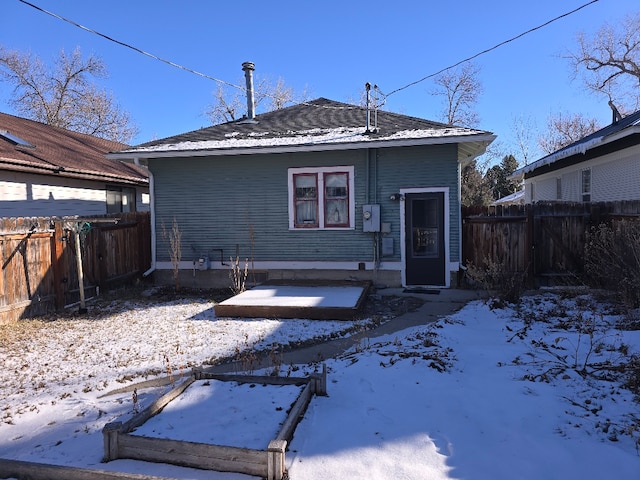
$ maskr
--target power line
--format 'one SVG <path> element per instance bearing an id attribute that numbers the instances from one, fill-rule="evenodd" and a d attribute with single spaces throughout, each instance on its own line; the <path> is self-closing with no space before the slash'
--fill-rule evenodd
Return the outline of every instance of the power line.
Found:
<path id="1" fill-rule="evenodd" d="M 409 88 L 426 80 L 497 49 L 503 46 L 575 13 L 599 1 L 600 0 L 592 0 L 570 11 L 560 15 L 539 25 L 495 45 L 436 72 L 423 77 L 404 86 L 396 89 L 385 95 L 376 85 L 377 90 L 384 98 L 383 104 L 389 96 Z M 42 8 L 26 0 L 17 0 L 22 3 L 53 17 L 73 25 L 88 32 L 99 36 L 107 40 L 169 65 L 224 85 L 238 89 L 242 91 L 246 91 L 245 87 L 239 86 L 197 71 L 157 56 L 124 42 L 118 40 L 77 23 L 71 20 Z"/>
<path id="2" fill-rule="evenodd" d="M 392 91 L 384 96 L 387 97 L 438 75 L 446 71 L 494 50 L 518 39 L 528 34 L 543 28 L 561 19 L 571 15 L 600 0 L 593 0 L 573 10 L 558 16 L 542 24 L 532 28 L 509 39 L 501 42 L 493 46 L 478 53 L 440 70 Z"/>
<path id="3" fill-rule="evenodd" d="M 17 0 L 22 3 L 53 17 L 73 25 L 88 32 L 99 36 L 107 40 L 135 51 L 141 54 L 162 62 L 174 67 L 184 70 L 188 72 L 216 82 L 222 84 L 245 91 L 245 88 L 208 75 L 189 68 L 157 56 L 131 45 L 113 38 L 77 23 L 71 20 L 49 11 L 31 3 L 25 0 Z"/>

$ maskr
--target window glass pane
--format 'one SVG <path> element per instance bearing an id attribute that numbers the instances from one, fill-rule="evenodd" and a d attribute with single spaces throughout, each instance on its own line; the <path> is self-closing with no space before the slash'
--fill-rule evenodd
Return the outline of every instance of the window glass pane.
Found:
<path id="1" fill-rule="evenodd" d="M 347 173 L 341 173 L 339 174 L 326 174 L 324 179 L 325 181 L 325 194 L 327 198 L 346 198 L 348 191 L 347 187 L 348 177 Z"/>
<path id="2" fill-rule="evenodd" d="M 295 205 L 296 207 L 296 225 L 307 226 L 314 226 L 318 224 L 317 217 L 317 202 L 313 201 L 296 201 Z"/>
<path id="3" fill-rule="evenodd" d="M 582 200 L 585 202 L 591 202 L 591 170 L 587 169 L 582 171 Z"/>
<path id="4" fill-rule="evenodd" d="M 582 193 L 585 194 L 590 193 L 591 187 L 590 189 L 591 180 L 590 175 L 591 171 L 589 170 L 583 170 L 582 173 Z"/>
<path id="5" fill-rule="evenodd" d="M 348 211 L 348 173 L 327 173 L 324 177 L 325 207 L 325 226 L 346 226 L 349 224 Z"/>
<path id="6" fill-rule="evenodd" d="M 317 197 L 317 177 L 314 173 L 307 175 L 294 175 L 295 197 L 295 224 L 298 226 L 303 226 L 311 227 L 318 226 L 317 209 L 318 204 Z"/>
<path id="7" fill-rule="evenodd" d="M 348 210 L 347 208 L 348 204 L 347 200 L 334 200 L 328 199 L 325 204 L 326 205 L 325 214 L 325 224 L 328 226 L 343 226 L 348 225 Z"/>
<path id="8" fill-rule="evenodd" d="M 136 212 L 135 190 L 136 189 L 127 187 L 122 189 L 122 212 Z"/>
<path id="9" fill-rule="evenodd" d="M 317 198 L 317 183 L 315 175 L 295 175 L 295 197 L 298 199 L 313 199 Z"/>
<path id="10" fill-rule="evenodd" d="M 107 205 L 107 214 L 118 213 L 122 213 L 122 206 L 121 191 L 113 189 L 108 189 L 106 193 Z"/>

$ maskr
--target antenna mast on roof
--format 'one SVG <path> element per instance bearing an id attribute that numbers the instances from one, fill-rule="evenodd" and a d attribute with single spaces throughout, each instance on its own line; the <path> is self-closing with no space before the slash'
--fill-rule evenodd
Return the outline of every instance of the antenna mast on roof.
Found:
<path id="1" fill-rule="evenodd" d="M 366 95 L 366 128 L 365 133 L 368 134 L 373 133 L 377 133 L 377 97 L 375 93 L 374 94 L 374 100 L 373 104 L 374 114 L 374 126 L 372 131 L 371 126 L 371 111 L 372 107 L 371 96 L 371 85 L 368 81 L 365 85 Z M 374 91 L 378 86 L 374 85 Z"/>

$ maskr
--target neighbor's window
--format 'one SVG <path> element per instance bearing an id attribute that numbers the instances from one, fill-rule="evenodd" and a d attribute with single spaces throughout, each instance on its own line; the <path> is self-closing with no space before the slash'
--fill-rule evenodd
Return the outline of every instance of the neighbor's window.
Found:
<path id="1" fill-rule="evenodd" d="M 289 209 L 290 229 L 333 229 L 354 228 L 353 167 L 293 168 L 289 169 Z"/>
<path id="2" fill-rule="evenodd" d="M 533 181 L 530 185 L 531 203 L 534 203 L 536 198 L 535 185 L 535 184 Z"/>
<path id="3" fill-rule="evenodd" d="M 107 187 L 106 193 L 107 199 L 107 214 L 132 212 L 136 211 L 136 205 L 135 201 L 136 197 L 135 192 L 135 188 L 127 187 Z"/>
<path id="4" fill-rule="evenodd" d="M 591 202 L 591 169 L 585 169 L 581 171 L 582 196 L 582 202 Z"/>
<path id="5" fill-rule="evenodd" d="M 562 181 L 561 177 L 557 177 L 556 180 L 556 199 L 558 200 L 562 200 Z"/>

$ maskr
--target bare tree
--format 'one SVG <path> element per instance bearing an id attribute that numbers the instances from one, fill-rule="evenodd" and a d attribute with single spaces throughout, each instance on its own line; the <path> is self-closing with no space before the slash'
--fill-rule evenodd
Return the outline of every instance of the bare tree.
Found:
<path id="1" fill-rule="evenodd" d="M 577 49 L 569 53 L 569 59 L 576 75 L 581 73 L 586 86 L 591 91 L 608 96 L 609 100 L 615 100 L 621 110 L 636 110 L 640 105 L 640 12 L 628 15 L 618 24 L 614 26 L 604 24 L 593 37 L 587 37 L 584 33 L 580 33 L 577 38 L 578 44 Z"/>
<path id="2" fill-rule="evenodd" d="M 84 60 L 78 47 L 69 55 L 62 50 L 52 69 L 48 68 L 39 57 L 16 51 L 8 51 L 0 46 L 0 78 L 14 87 L 9 102 L 20 115 L 43 123 L 120 142 L 127 143 L 137 134 L 138 130 L 132 123 L 128 113 L 118 106 L 110 93 L 97 87 L 88 77 L 104 78 L 108 73 L 102 60 L 92 55 Z"/>
<path id="3" fill-rule="evenodd" d="M 595 119 L 586 118 L 581 114 L 564 114 L 560 113 L 547 118 L 547 133 L 539 135 L 538 142 L 541 148 L 546 154 L 550 154 L 585 137 L 601 128 Z"/>
<path id="4" fill-rule="evenodd" d="M 263 105 L 262 112 L 278 110 L 290 105 L 308 100 L 306 90 L 300 94 L 296 94 L 291 86 L 287 86 L 281 77 L 273 84 L 265 77 L 256 76 L 254 87 L 254 99 L 256 111 Z M 232 90 L 229 86 L 219 86 L 215 94 L 213 103 L 207 106 L 204 112 L 213 125 L 240 119 L 245 112 L 246 106 L 246 91 L 236 89 Z"/>
<path id="5" fill-rule="evenodd" d="M 431 92 L 432 95 L 444 97 L 445 106 L 442 117 L 447 124 L 468 127 L 476 127 L 479 123 L 479 116 L 475 109 L 475 106 L 482 91 L 482 85 L 478 79 L 480 68 L 471 62 L 468 62 L 457 68 L 448 70 L 435 77 L 434 81 L 436 85 L 435 90 Z"/>
<path id="6" fill-rule="evenodd" d="M 208 117 L 212 124 L 219 124 L 235 120 L 240 117 L 243 106 L 246 108 L 246 102 L 239 93 L 232 96 L 227 95 L 224 88 L 220 85 L 214 95 L 215 98 L 213 103 L 206 107 L 205 114 Z"/>
<path id="7" fill-rule="evenodd" d="M 539 150 L 536 144 L 539 137 L 536 139 L 536 132 L 537 128 L 534 121 L 530 115 L 526 116 L 521 115 L 513 119 L 512 131 L 518 150 L 522 157 L 522 164 L 526 165 L 539 154 Z"/>

